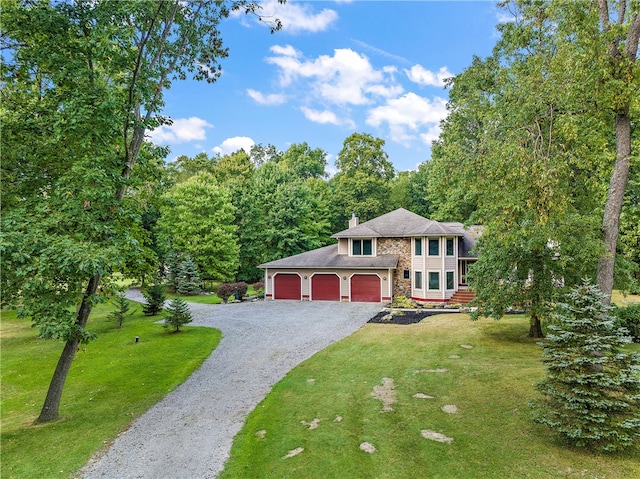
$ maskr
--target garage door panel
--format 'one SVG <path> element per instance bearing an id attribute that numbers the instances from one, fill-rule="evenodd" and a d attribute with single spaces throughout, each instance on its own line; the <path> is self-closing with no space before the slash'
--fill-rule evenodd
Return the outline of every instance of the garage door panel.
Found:
<path id="1" fill-rule="evenodd" d="M 293 300 L 301 300 L 301 283 L 300 276 L 296 274 L 277 274 L 274 278 L 274 299 Z"/>
<path id="2" fill-rule="evenodd" d="M 340 278 L 334 274 L 316 274 L 312 276 L 311 295 L 311 299 L 315 301 L 317 300 L 332 301 L 340 301 Z"/>
<path id="3" fill-rule="evenodd" d="M 380 278 L 376 275 L 370 275 L 359 274 L 351 276 L 351 302 L 381 302 L 381 287 Z"/>

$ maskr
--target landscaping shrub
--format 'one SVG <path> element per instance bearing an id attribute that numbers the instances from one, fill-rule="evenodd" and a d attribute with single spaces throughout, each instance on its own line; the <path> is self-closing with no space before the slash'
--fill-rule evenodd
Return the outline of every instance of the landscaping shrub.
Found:
<path id="1" fill-rule="evenodd" d="M 221 298 L 224 303 L 227 303 L 229 298 L 233 295 L 235 297 L 236 289 L 238 293 L 238 299 L 242 299 L 246 295 L 248 288 L 247 282 L 242 282 L 230 283 L 224 283 L 218 287 L 216 291 L 217 295 Z"/>
<path id="2" fill-rule="evenodd" d="M 228 298 L 234 293 L 235 289 L 234 285 L 231 283 L 224 283 L 217 287 L 216 293 L 222 300 L 225 304 L 228 302 Z"/>
<path id="3" fill-rule="evenodd" d="M 626 328 L 631 336 L 634 342 L 640 342 L 640 303 L 634 304 L 624 307 L 614 307 L 612 312 L 618 321 L 619 326 Z"/>
<path id="4" fill-rule="evenodd" d="M 572 445 L 597 449 L 608 452 L 628 448 L 640 442 L 640 379 L 637 368 L 640 364 L 640 353 L 624 353 L 620 347 L 629 341 L 624 329 L 617 326 L 616 321 L 610 313 L 610 308 L 602 303 L 603 295 L 596 286 L 586 281 L 581 285 L 576 287 L 566 295 L 567 302 L 556 306 L 554 324 L 550 324 L 546 343 L 540 343 L 543 348 L 543 362 L 547 368 L 547 378 L 536 385 L 545 397 L 543 402 L 534 405 L 534 420 L 549 427 L 567 440 Z"/>
<path id="5" fill-rule="evenodd" d="M 254 282 L 252 286 L 255 292 L 258 297 L 263 297 L 264 295 L 264 283 L 263 281 Z"/>
<path id="6" fill-rule="evenodd" d="M 166 288 L 161 284 L 155 284 L 142 291 L 142 294 L 146 301 L 142 308 L 144 314 L 148 316 L 154 316 L 162 311 L 166 298 L 164 289 Z"/>
<path id="7" fill-rule="evenodd" d="M 174 332 L 178 332 L 180 327 L 185 324 L 192 322 L 193 319 L 187 303 L 179 297 L 177 297 L 171 301 L 167 308 L 164 323 L 165 330 L 166 329 L 174 328 Z"/>
<path id="8" fill-rule="evenodd" d="M 406 296 L 401 295 L 394 298 L 391 304 L 392 308 L 407 308 L 414 309 L 418 307 L 416 302 L 406 297 Z"/>

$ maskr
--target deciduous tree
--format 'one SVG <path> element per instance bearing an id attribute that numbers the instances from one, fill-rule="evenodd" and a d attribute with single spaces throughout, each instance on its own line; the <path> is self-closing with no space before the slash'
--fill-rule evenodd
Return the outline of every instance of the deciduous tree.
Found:
<path id="1" fill-rule="evenodd" d="M 45 2 L 8 0 L 2 4 L 0 37 L 5 53 L 2 64 L 2 223 L 3 303 L 20 304 L 21 315 L 31 317 L 43 336 L 66 341 L 38 421 L 43 423 L 57 418 L 64 383 L 79 343 L 89 339 L 86 323 L 93 306 L 99 299 L 103 280 L 140 254 L 139 214 L 133 194 L 138 187 L 137 181 L 145 132 L 168 120 L 160 116 L 165 88 L 190 74 L 197 79 L 213 81 L 220 75 L 219 60 L 229 54 L 221 41 L 219 24 L 234 8 L 255 12 L 259 5 L 250 1 L 204 1 L 172 0 L 159 2 L 70 0 Z"/>
<path id="2" fill-rule="evenodd" d="M 330 184 L 334 193 L 335 215 L 332 227 L 336 232 L 345 228 L 354 212 L 362 221 L 366 221 L 389 211 L 390 205 L 390 197 L 389 184 L 396 174 L 393 165 L 388 158 L 388 154 L 383 150 L 385 141 L 365 133 L 354 133 L 346 139 L 336 161 L 338 172 L 331 180 Z"/>
<path id="3" fill-rule="evenodd" d="M 161 208 L 161 216 L 157 223 L 158 235 L 168 248 L 190 255 L 197 265 L 204 278 L 225 281 L 233 279 L 237 270 L 239 253 L 234 222 L 235 209 L 232 204 L 228 192 L 223 187 L 219 186 L 214 176 L 208 173 L 200 173 L 185 181 L 177 184 L 164 196 L 166 202 Z"/>

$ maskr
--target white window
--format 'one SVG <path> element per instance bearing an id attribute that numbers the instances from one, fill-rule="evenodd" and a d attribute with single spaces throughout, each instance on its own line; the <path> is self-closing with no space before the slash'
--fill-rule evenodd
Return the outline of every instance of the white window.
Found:
<path id="1" fill-rule="evenodd" d="M 429 238 L 428 243 L 428 255 L 431 256 L 439 256 L 439 248 L 440 242 L 439 238 Z"/>
<path id="2" fill-rule="evenodd" d="M 420 271 L 415 271 L 415 275 L 414 288 L 417 289 L 422 289 L 422 272 Z"/>
<path id="3" fill-rule="evenodd" d="M 422 239 L 420 238 L 415 238 L 414 243 L 414 248 L 415 256 L 422 256 Z"/>
<path id="4" fill-rule="evenodd" d="M 432 271 L 428 272 L 428 289 L 431 290 L 439 290 L 440 288 L 440 272 L 438 271 Z"/>
<path id="5" fill-rule="evenodd" d="M 455 275 L 454 271 L 446 271 L 446 289 L 449 290 L 454 290 L 455 288 Z"/>
<path id="6" fill-rule="evenodd" d="M 454 239 L 452 238 L 446 238 L 446 256 L 454 256 Z"/>
<path id="7" fill-rule="evenodd" d="M 373 243 L 372 239 L 352 239 L 352 256 L 373 256 Z"/>

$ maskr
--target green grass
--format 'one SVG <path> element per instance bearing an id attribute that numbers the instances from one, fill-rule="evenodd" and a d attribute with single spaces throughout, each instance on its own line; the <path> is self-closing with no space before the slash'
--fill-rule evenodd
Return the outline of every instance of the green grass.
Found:
<path id="1" fill-rule="evenodd" d="M 166 294 L 167 299 L 173 299 L 179 296 L 187 302 L 203 304 L 222 304 L 222 299 L 218 295 L 214 293 L 195 295 L 180 295 L 168 292 Z M 255 291 L 250 284 L 247 291 L 246 296 L 254 295 Z M 233 300 L 233 296 L 229 296 L 229 300 Z"/>
<path id="2" fill-rule="evenodd" d="M 540 346 L 526 336 L 529 321 L 521 316 L 510 316 L 497 322 L 490 320 L 471 322 L 466 315 L 445 314 L 428 318 L 420 324 L 405 326 L 368 324 L 353 335 L 317 354 L 290 372 L 255 409 L 234 441 L 231 456 L 221 477 L 225 479 L 274 478 L 407 478 L 418 477 L 452 479 L 499 478 L 592 478 L 625 479 L 640 476 L 640 450 L 615 457 L 566 448 L 546 427 L 532 423 L 527 403 L 537 395 L 533 385 L 544 377 Z M 382 403 L 370 395 L 385 377 L 393 379 L 397 396 L 394 411 L 381 413 Z M 425 429 L 436 431 L 454 439 L 451 445 L 424 439 L 420 432 Z M 369 454 L 358 449 L 364 441 L 374 444 L 378 452 Z M 447 414 L 440 408 L 446 404 L 458 406 L 458 414 Z M 301 446 L 305 450 L 294 458 L 282 459 L 288 452 Z M 318 428 L 312 430 L 302 424 L 320 418 Z M 447 373 L 415 372 L 421 370 L 447 368 Z M 411 396 L 417 393 L 432 395 L 435 399 L 418 399 Z M 461 344 L 472 345 L 472 349 L 461 348 Z"/>
<path id="3" fill-rule="evenodd" d="M 620 291 L 614 290 L 612 294 L 611 302 L 619 306 L 625 306 L 636 303 L 640 303 L 640 295 L 635 295 L 629 294 L 623 295 Z"/>
<path id="4" fill-rule="evenodd" d="M 106 446 L 138 416 L 180 384 L 194 371 L 220 342 L 220 331 L 208 328 L 186 326 L 177 334 L 168 333 L 158 322 L 159 317 L 144 317 L 136 304 L 137 314 L 126 321 L 121 330 L 105 319 L 113 305 L 101 305 L 96 308 L 89 321 L 89 329 L 98 334 L 98 339 L 80 347 L 68 376 L 62 399 L 59 421 L 42 425 L 33 424 L 39 413 L 62 346 L 60 341 L 37 339 L 37 332 L 28 321 L 16 319 L 16 312 L 2 312 L 0 330 L 2 392 L 1 401 L 1 478 L 65 478 L 84 465 L 93 453 Z M 135 335 L 141 339 L 135 344 Z"/>

